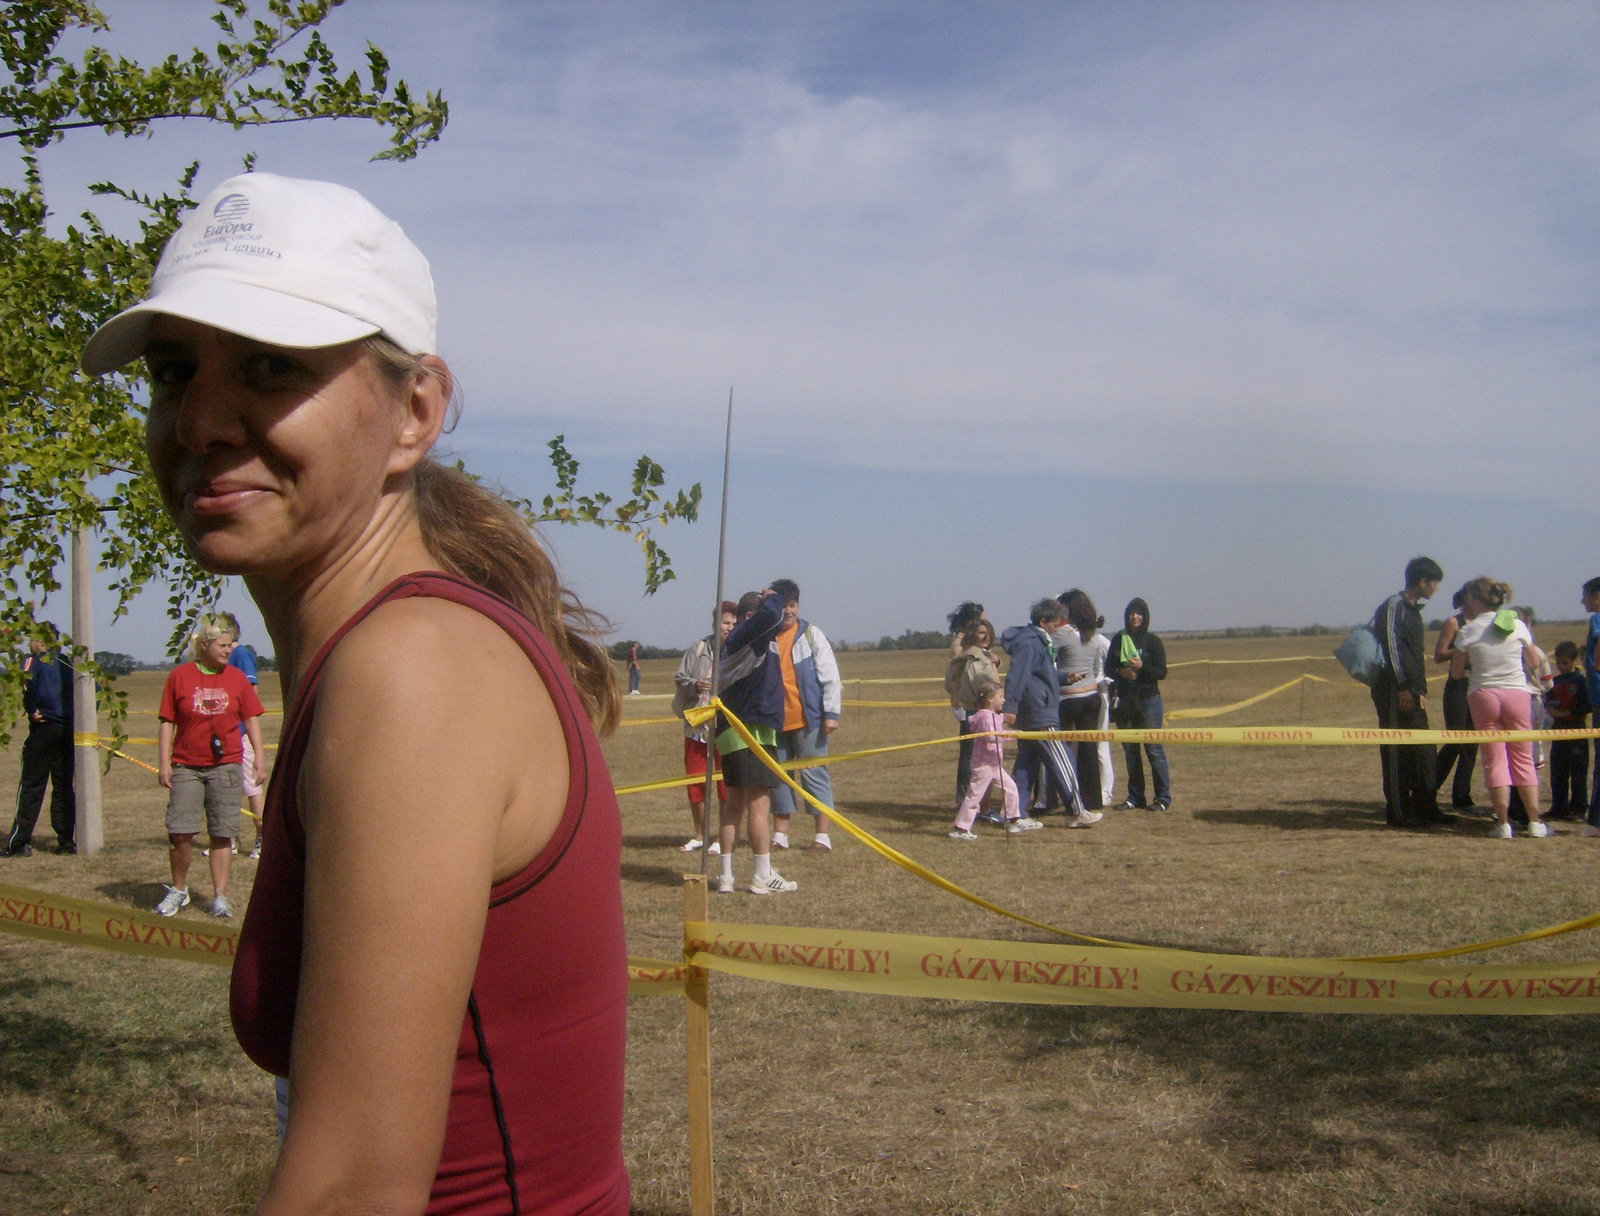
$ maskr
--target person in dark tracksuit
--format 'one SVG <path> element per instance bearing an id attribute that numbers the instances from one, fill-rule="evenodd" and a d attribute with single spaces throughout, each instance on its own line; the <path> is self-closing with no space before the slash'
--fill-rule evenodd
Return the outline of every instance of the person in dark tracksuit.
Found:
<path id="1" fill-rule="evenodd" d="M 1429 730 L 1426 706 L 1427 680 L 1421 605 L 1435 593 L 1443 576 L 1442 568 L 1429 557 L 1415 557 L 1405 566 L 1406 589 L 1386 599 L 1375 612 L 1372 625 L 1384 655 L 1384 668 L 1370 690 L 1381 729 Z M 1416 826 L 1454 820 L 1436 806 L 1435 749 L 1432 745 L 1380 746 L 1387 823 L 1398 826 Z"/>
<path id="2" fill-rule="evenodd" d="M 1106 660 L 1106 671 L 1114 678 L 1112 720 L 1119 729 L 1161 729 L 1164 723 L 1164 707 L 1159 685 L 1168 673 L 1163 641 L 1150 630 L 1150 611 L 1146 601 L 1136 596 L 1125 607 L 1124 628 L 1112 637 Z M 1146 744 L 1143 753 L 1149 757 L 1153 790 L 1152 810 L 1169 811 L 1172 797 L 1169 767 L 1163 745 Z M 1127 797 L 1117 810 L 1140 809 L 1147 805 L 1140 745 L 1124 743 L 1123 748 L 1127 774 Z"/>
<path id="3" fill-rule="evenodd" d="M 1060 687 L 1050 634 L 1066 620 L 1066 609 L 1054 598 L 1045 598 L 1032 605 L 1029 624 L 1008 629 L 1002 634 L 1002 646 L 1011 660 L 1005 679 L 1003 710 L 1005 723 L 1020 731 L 1058 731 Z M 1009 824 L 1007 832 L 1016 833 L 1038 828 L 1040 822 L 1027 816 L 1035 786 L 1043 786 L 1056 792 L 1066 810 L 1066 827 L 1087 828 L 1102 819 L 1102 813 L 1085 808 L 1078 786 L 1075 764 L 1066 746 L 1058 740 L 1019 739 L 1012 772 L 1023 817 Z"/>
<path id="4" fill-rule="evenodd" d="M 1437 750 L 1434 783 L 1439 792 L 1454 768 L 1452 787 L 1452 810 L 1471 814 L 1476 811 L 1471 794 L 1472 777 L 1479 750 L 1478 745 L 1471 743 L 1446 744 Z M 1446 730 L 1474 730 L 1467 698 L 1469 682 L 1467 675 L 1459 678 L 1447 676 L 1442 696 L 1444 724 Z M 1452 642 L 1466 619 L 1461 610 L 1461 591 L 1456 591 L 1451 604 L 1457 611 L 1443 622 L 1433 657 L 1436 663 L 1449 664 L 1452 659 Z"/>
<path id="5" fill-rule="evenodd" d="M 51 788 L 51 825 L 57 837 L 57 852 L 75 853 L 75 818 L 73 720 L 73 667 L 66 655 L 34 640 L 25 666 L 24 709 L 30 727 L 23 747 L 15 817 L 0 853 L 10 857 L 30 855 L 32 834 L 42 806 L 47 783 Z"/>

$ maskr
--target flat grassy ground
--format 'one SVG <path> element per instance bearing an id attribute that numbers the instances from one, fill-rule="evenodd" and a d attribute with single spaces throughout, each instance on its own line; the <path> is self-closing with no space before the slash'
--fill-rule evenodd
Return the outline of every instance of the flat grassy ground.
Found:
<path id="1" fill-rule="evenodd" d="M 1594 1017 L 1555 1019 L 1299 1016 L 962 1004 L 834 994 L 716 976 L 711 983 L 719 1208 L 724 1212 L 1529 1213 L 1600 1213 L 1600 1027 Z M 1176 804 L 1172 813 L 1113 812 L 1095 829 L 951 842 L 954 749 L 916 752 L 835 767 L 838 803 L 871 831 L 958 882 L 1029 915 L 1091 933 L 1204 949 L 1294 955 L 1388 952 L 1476 940 L 1594 911 L 1600 843 L 1571 836 L 1491 842 L 1480 820 L 1424 834 L 1386 830 L 1372 750 L 1170 748 Z M 274 1147 L 270 1082 L 237 1052 L 227 1022 L 225 973 L 201 966 L 143 961 L 0 937 L 0 1213 L 247 1211 L 269 1173 Z M 837 852 L 779 854 L 777 865 L 801 890 L 783 898 L 713 897 L 713 918 L 1002 938 L 1032 934 L 926 886 L 836 834 Z M 626 1147 L 638 1213 L 688 1211 L 681 1000 L 642 997 L 631 1002 Z M 119 761 L 106 781 L 107 850 L 93 859 L 0 860 L 0 880 L 148 908 L 164 878 L 163 795 L 151 776 Z M 1329 678 L 1220 719 L 1216 724 L 1371 724 L 1370 702 L 1332 661 L 1176 668 L 1166 686 L 1168 709 L 1231 703 L 1308 671 Z M 626 798 L 623 885 L 632 952 L 672 958 L 680 943 L 685 799 L 676 791 Z M 618 785 L 678 772 L 682 737 L 671 724 L 622 727 L 606 746 Z M 947 711 L 847 708 L 835 752 L 951 733 Z M 1172 642 L 1171 661 L 1327 654 L 1336 638 Z M 846 679 L 940 676 L 942 654 L 843 654 Z M 1504 951 L 1495 961 L 1600 957 L 1593 935 L 1578 934 Z M 935 698 L 937 684 L 862 685 L 863 699 Z M 136 708 L 153 707 L 161 679 L 146 673 L 128 681 Z M 644 663 L 646 694 L 668 692 L 673 662 Z M 632 717 L 665 715 L 665 700 L 631 699 Z M 253 865 L 239 862 L 234 891 L 247 898 Z M 0 783 L 15 781 L 15 749 L 0 759 Z M 1540 630 L 1546 648 L 1575 630 Z M 210 891 L 198 859 L 192 886 Z"/>

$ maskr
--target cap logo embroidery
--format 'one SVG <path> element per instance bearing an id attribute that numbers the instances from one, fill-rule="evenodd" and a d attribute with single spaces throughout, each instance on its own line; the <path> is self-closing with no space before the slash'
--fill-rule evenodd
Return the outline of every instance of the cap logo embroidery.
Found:
<path id="1" fill-rule="evenodd" d="M 234 220 L 240 218 L 249 212 L 250 204 L 249 199 L 244 195 L 237 192 L 226 196 L 217 203 L 213 211 L 214 218 L 225 220 Z"/>

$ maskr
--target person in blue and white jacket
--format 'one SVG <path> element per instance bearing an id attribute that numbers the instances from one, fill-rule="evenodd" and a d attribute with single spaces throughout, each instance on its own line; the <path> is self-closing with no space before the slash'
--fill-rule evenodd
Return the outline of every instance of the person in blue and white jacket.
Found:
<path id="1" fill-rule="evenodd" d="M 784 688 L 784 719 L 777 738 L 777 759 L 798 760 L 827 756 L 829 735 L 838 727 L 842 703 L 842 685 L 832 648 L 821 630 L 798 617 L 800 593 L 797 583 L 787 579 L 773 580 L 771 588 L 783 601 L 782 624 L 776 639 Z M 773 790 L 774 848 L 789 848 L 788 830 L 795 810 L 795 795 L 789 787 L 781 785 Z M 833 801 L 830 772 L 825 765 L 798 770 L 794 775 L 803 789 L 819 802 L 832 809 Z M 804 808 L 815 817 L 813 851 L 831 852 L 830 820 L 808 802 Z"/>

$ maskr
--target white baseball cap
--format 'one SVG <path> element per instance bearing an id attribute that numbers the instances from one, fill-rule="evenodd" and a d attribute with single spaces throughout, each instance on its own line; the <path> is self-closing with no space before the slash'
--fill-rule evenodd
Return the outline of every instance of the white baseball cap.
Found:
<path id="1" fill-rule="evenodd" d="M 333 183 L 252 172 L 228 179 L 206 196 L 168 240 L 150 284 L 147 299 L 105 322 L 86 343 L 81 366 L 93 376 L 112 371 L 142 356 L 152 319 L 160 314 L 181 317 L 262 342 L 289 348 L 317 348 L 341 344 L 380 333 L 412 355 L 436 351 L 436 302 L 428 261 L 397 225 L 356 191 Z"/>

